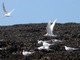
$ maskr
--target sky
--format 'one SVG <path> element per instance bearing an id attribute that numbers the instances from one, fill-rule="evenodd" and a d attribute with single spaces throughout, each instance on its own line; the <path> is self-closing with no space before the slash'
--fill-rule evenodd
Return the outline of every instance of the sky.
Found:
<path id="1" fill-rule="evenodd" d="M 55 21 L 53 20 L 57 19 L 57 23 L 62 23 L 73 22 L 80 23 L 80 0 L 0 0 L 0 25 L 10 25 L 19 24 L 23 24 L 38 23 L 46 23 L 50 20 Z M 3 1 L 4 2 L 6 10 L 8 11 L 12 11 L 10 10 L 15 9 L 13 13 L 12 12 L 11 17 L 5 17 L 4 14 L 2 6 Z"/>

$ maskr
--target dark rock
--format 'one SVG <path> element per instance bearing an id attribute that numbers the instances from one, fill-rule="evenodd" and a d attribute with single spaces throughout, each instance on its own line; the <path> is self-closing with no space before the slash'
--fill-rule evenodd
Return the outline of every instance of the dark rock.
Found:
<path id="1" fill-rule="evenodd" d="M 27 50 L 31 51 L 29 50 L 33 50 L 38 47 L 37 40 L 39 40 L 39 39 L 48 41 L 52 39 L 58 39 L 66 42 L 63 43 L 68 46 L 76 47 L 80 47 L 80 24 L 78 23 L 70 23 L 60 24 L 58 23 L 55 25 L 53 33 L 58 36 L 56 37 L 45 37 L 44 34 L 46 34 L 46 26 L 47 24 L 45 23 L 41 23 L 43 24 L 24 24 L 9 26 L 0 26 L 0 27 L 0 48 L 4 47 L 2 48 L 6 47 L 6 49 L 4 50 L 0 50 L 0 59 L 3 60 L 25 60 L 23 59 L 30 60 L 80 60 L 80 51 L 68 52 L 63 49 L 64 48 L 59 45 L 57 46 L 56 44 L 55 48 L 52 48 L 56 51 L 48 52 L 44 52 L 46 53 L 39 51 L 34 51 L 36 52 L 29 57 L 24 58 L 24 57 L 21 53 L 24 48 L 24 46 Z M 2 40 L 3 38 L 3 41 L 1 41 Z"/>

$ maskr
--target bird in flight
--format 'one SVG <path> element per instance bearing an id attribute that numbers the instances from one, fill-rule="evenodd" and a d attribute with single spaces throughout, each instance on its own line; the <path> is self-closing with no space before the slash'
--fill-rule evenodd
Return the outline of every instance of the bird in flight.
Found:
<path id="1" fill-rule="evenodd" d="M 46 26 L 47 33 L 43 36 L 57 36 L 53 34 L 53 29 L 55 25 L 56 21 L 56 19 L 51 25 L 51 21 L 49 21 L 47 27 Z"/>
<path id="2" fill-rule="evenodd" d="M 12 15 L 11 14 L 14 10 L 14 9 L 9 12 L 6 10 L 4 3 L 3 2 L 3 6 L 4 16 L 8 17 Z"/>

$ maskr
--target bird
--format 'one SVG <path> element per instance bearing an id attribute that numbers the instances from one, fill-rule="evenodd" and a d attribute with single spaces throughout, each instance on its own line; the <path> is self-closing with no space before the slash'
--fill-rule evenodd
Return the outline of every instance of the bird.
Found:
<path id="1" fill-rule="evenodd" d="M 57 19 L 55 19 L 55 20 L 51 25 L 51 21 L 50 19 L 46 28 L 47 32 L 44 36 L 57 36 L 53 34 L 53 29 L 55 25 Z"/>
<path id="2" fill-rule="evenodd" d="M 4 48 L 0 48 L 0 50 L 6 50 L 7 48 L 5 46 Z"/>
<path id="3" fill-rule="evenodd" d="M 15 10 L 13 9 L 9 12 L 7 11 L 5 7 L 4 2 L 3 1 L 3 6 L 4 16 L 9 17 L 11 16 L 11 13 Z"/>
<path id="4" fill-rule="evenodd" d="M 47 46 L 54 45 L 47 42 L 49 41 L 46 41 L 38 40 L 38 44 L 42 44 L 43 46 Z"/>
<path id="5" fill-rule="evenodd" d="M 58 47 L 58 45 L 57 44 L 49 43 L 49 41 L 46 41 L 38 40 L 38 44 L 42 44 L 43 45 L 39 47 L 36 49 L 43 51 L 52 51 L 57 49 Z"/>
<path id="6" fill-rule="evenodd" d="M 43 42 L 43 46 L 49 46 L 54 44 L 46 43 L 48 42 Z"/>
<path id="7" fill-rule="evenodd" d="M 55 43 L 62 43 L 63 41 L 57 39 L 53 39 L 52 42 Z"/>
<path id="8" fill-rule="evenodd" d="M 50 46 L 41 46 L 37 48 L 37 50 L 45 52 L 51 51 L 53 50 L 48 47 Z"/>
<path id="9" fill-rule="evenodd" d="M 37 50 L 45 52 L 57 51 L 60 50 L 60 46 L 56 44 L 54 45 L 44 45 L 37 48 Z"/>
<path id="10" fill-rule="evenodd" d="M 33 52 L 23 50 L 22 53 L 24 56 L 28 56 L 34 53 L 34 51 L 31 51 Z"/>
<path id="11" fill-rule="evenodd" d="M 66 51 L 71 51 L 78 50 L 80 48 L 75 48 L 64 46 Z"/>
<path id="12" fill-rule="evenodd" d="M 40 44 L 44 42 L 45 41 L 39 40 L 38 39 L 38 44 Z"/>

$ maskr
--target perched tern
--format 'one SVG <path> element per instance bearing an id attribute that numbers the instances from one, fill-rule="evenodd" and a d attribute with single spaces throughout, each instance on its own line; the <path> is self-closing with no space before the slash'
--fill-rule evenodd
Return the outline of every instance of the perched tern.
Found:
<path id="1" fill-rule="evenodd" d="M 39 40 L 38 39 L 38 44 L 40 44 L 44 42 L 45 41 Z"/>
<path id="2" fill-rule="evenodd" d="M 54 44 L 46 43 L 48 42 L 43 42 L 43 46 L 49 46 Z"/>
<path id="3" fill-rule="evenodd" d="M 57 36 L 53 34 L 53 29 L 55 25 L 56 21 L 56 19 L 51 25 L 51 21 L 49 21 L 47 27 L 46 26 L 47 33 L 43 36 Z"/>
<path id="4" fill-rule="evenodd" d="M 55 43 L 63 42 L 63 41 L 55 39 L 53 39 L 52 42 Z"/>
<path id="5" fill-rule="evenodd" d="M 11 14 L 14 10 L 14 9 L 9 12 L 5 9 L 5 6 L 3 2 L 3 6 L 4 16 L 8 17 L 12 15 Z"/>
<path id="6" fill-rule="evenodd" d="M 55 45 L 53 44 L 48 43 L 48 41 L 46 41 L 38 40 L 38 44 L 42 44 L 43 45 L 37 48 L 39 50 L 48 51 L 52 51 L 55 47 Z"/>
<path id="7" fill-rule="evenodd" d="M 42 44 L 44 46 L 49 46 L 54 44 L 51 44 L 46 41 L 38 40 L 38 44 Z"/>
<path id="8" fill-rule="evenodd" d="M 35 52 L 24 51 L 24 49 L 22 53 L 24 56 L 28 56 L 34 53 Z"/>
<path id="9" fill-rule="evenodd" d="M 66 51 L 69 51 L 78 50 L 78 48 L 75 48 L 64 46 Z"/>
<path id="10" fill-rule="evenodd" d="M 60 46 L 58 45 L 44 45 L 39 47 L 36 49 L 43 51 L 49 51 L 60 50 Z"/>
<path id="11" fill-rule="evenodd" d="M 4 48 L 0 48 L 0 50 L 6 50 L 7 48 L 5 46 Z"/>
<path id="12" fill-rule="evenodd" d="M 50 46 L 41 46 L 36 49 L 43 51 L 41 50 L 45 51 L 49 51 L 53 50 L 48 47 Z"/>

